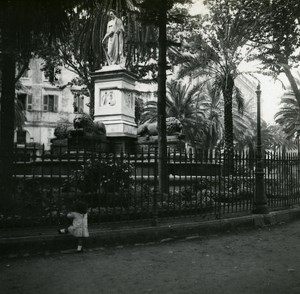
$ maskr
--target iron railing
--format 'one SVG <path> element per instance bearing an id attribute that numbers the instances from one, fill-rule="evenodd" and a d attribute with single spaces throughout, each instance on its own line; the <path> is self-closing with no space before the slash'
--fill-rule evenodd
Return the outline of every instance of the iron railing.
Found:
<path id="1" fill-rule="evenodd" d="M 191 216 L 196 216 L 210 218 L 220 218 L 237 213 L 250 213 L 253 208 L 253 200 L 255 187 L 255 157 L 246 151 L 235 151 L 231 158 L 234 167 L 233 171 L 226 166 L 223 152 L 216 150 L 194 150 L 168 151 L 168 165 L 165 171 L 169 176 L 169 193 L 159 194 L 158 187 L 158 175 L 157 164 L 159 160 L 158 154 L 156 149 L 146 151 L 142 149 L 137 153 L 102 153 L 95 150 L 69 149 L 59 148 L 54 151 L 46 151 L 44 147 L 26 146 L 21 149 L 16 149 L 14 168 L 14 211 L 10 217 L 5 219 L 0 219 L 0 224 L 13 225 L 20 223 L 27 225 L 32 224 L 58 224 L 64 221 L 66 212 L 72 209 L 72 205 L 76 199 L 83 199 L 87 201 L 90 207 L 89 216 L 90 222 L 116 221 Z M 265 187 L 269 208 L 273 210 L 298 204 L 300 200 L 300 160 L 297 155 L 285 153 L 265 153 Z"/>

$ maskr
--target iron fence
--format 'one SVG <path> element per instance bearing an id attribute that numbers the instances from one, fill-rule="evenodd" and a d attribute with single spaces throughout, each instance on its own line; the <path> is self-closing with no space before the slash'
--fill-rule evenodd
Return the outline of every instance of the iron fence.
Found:
<path id="1" fill-rule="evenodd" d="M 47 151 L 42 147 L 33 146 L 29 149 L 26 145 L 23 149 L 16 149 L 14 167 L 14 191 L 13 196 L 14 210 L 11 216 L 0 221 L 2 225 L 18 225 L 53 224 L 64 223 L 65 215 L 71 208 L 75 200 L 80 199 L 87 201 L 90 208 L 89 215 L 90 222 L 118 221 L 190 216 L 195 216 L 211 218 L 221 218 L 236 213 L 250 213 L 253 208 L 253 202 L 255 187 L 255 157 L 246 151 L 235 151 L 232 155 L 230 168 L 225 164 L 224 155 L 220 150 L 168 150 L 167 170 L 163 171 L 169 174 L 168 193 L 159 194 L 158 187 L 158 175 L 157 164 L 159 160 L 157 149 L 141 150 L 137 153 L 102 153 L 95 150 L 69 149 L 59 148 L 54 151 Z M 265 187 L 270 209 L 276 209 L 298 204 L 300 200 L 300 162 L 298 156 L 293 154 L 265 153 Z"/>

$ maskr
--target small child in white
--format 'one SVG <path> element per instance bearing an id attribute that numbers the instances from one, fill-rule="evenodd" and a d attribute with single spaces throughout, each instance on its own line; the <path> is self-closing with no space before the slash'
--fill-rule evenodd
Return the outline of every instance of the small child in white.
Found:
<path id="1" fill-rule="evenodd" d="M 88 221 L 87 206 L 84 202 L 80 201 L 76 203 L 75 207 L 75 211 L 67 213 L 67 217 L 73 219 L 72 225 L 67 228 L 63 229 L 58 229 L 58 233 L 61 234 L 65 234 L 69 233 L 76 237 L 78 239 L 77 252 L 83 252 L 83 238 L 85 238 L 89 237 L 88 226 Z"/>

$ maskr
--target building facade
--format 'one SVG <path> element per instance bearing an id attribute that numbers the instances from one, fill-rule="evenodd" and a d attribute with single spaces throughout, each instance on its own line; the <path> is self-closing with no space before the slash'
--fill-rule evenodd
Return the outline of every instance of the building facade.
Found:
<path id="1" fill-rule="evenodd" d="M 72 122 L 77 113 L 89 112 L 88 106 L 89 98 L 79 94 L 79 89 L 68 84 L 76 75 L 65 68 L 61 68 L 61 73 L 57 76 L 57 80 L 51 84 L 42 71 L 43 63 L 43 59 L 31 59 L 28 71 L 26 71 L 20 80 L 23 89 L 17 91 L 17 97 L 23 106 L 25 111 L 27 120 L 22 130 L 16 130 L 15 135 L 15 142 L 20 145 L 27 143 L 36 143 L 45 145 L 45 149 L 49 149 L 51 144 L 50 140 L 54 137 L 54 130 L 59 121 L 65 121 Z"/>

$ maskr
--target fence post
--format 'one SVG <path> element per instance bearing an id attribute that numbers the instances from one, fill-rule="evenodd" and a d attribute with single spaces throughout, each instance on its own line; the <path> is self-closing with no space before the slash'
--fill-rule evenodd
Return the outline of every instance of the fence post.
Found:
<path id="1" fill-rule="evenodd" d="M 153 202 L 152 215 L 153 213 L 152 220 L 152 225 L 155 226 L 157 225 L 158 221 L 157 201 L 157 190 L 158 184 L 157 186 L 158 180 L 158 154 L 157 149 L 155 146 L 154 159 L 154 185 L 153 198 Z"/>
<path id="2" fill-rule="evenodd" d="M 260 108 L 260 97 L 261 95 L 260 84 L 258 84 L 256 93 L 257 95 L 257 137 L 256 154 L 256 158 L 255 181 L 255 185 L 254 206 L 253 213 L 264 214 L 268 213 L 268 209 L 267 200 L 265 192 L 264 173 L 263 162 L 264 158 L 262 155 L 261 131 L 261 120 L 260 115 L 261 117 Z"/>

